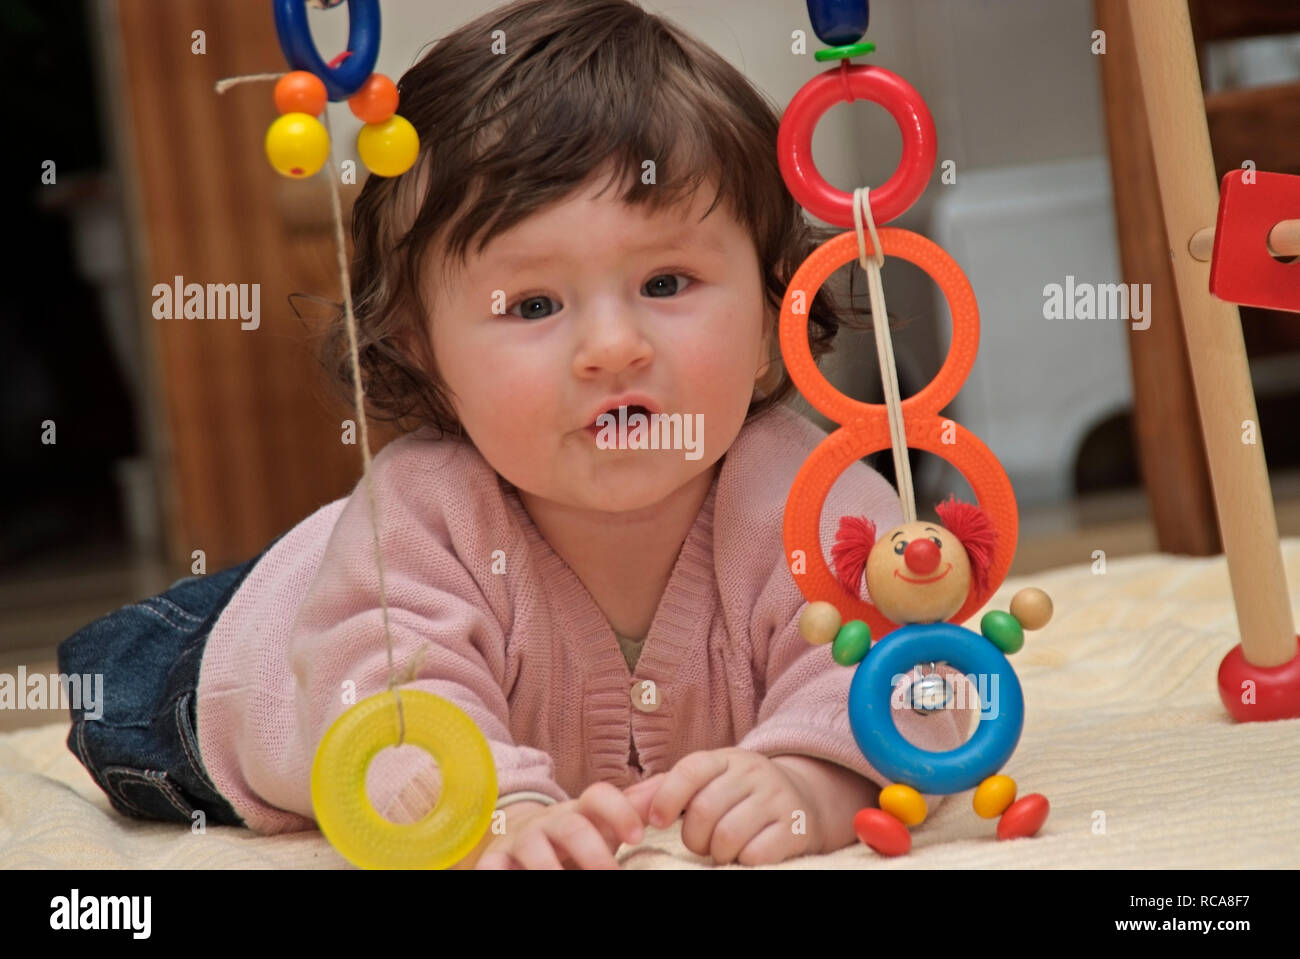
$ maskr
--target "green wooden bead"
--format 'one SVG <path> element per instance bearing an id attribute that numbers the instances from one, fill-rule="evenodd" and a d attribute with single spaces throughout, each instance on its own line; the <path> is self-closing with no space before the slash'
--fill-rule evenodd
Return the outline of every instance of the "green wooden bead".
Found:
<path id="1" fill-rule="evenodd" d="M 871 645 L 871 632 L 869 626 L 861 620 L 853 620 L 844 624 L 838 631 L 832 645 L 832 657 L 839 665 L 850 666 L 855 665 L 865 657 Z"/>
<path id="2" fill-rule="evenodd" d="M 1010 655 L 1020 650 L 1024 643 L 1024 631 L 1019 621 L 1007 611 L 992 610 L 982 617 L 980 626 L 982 634 L 992 642 L 1006 655 Z"/>

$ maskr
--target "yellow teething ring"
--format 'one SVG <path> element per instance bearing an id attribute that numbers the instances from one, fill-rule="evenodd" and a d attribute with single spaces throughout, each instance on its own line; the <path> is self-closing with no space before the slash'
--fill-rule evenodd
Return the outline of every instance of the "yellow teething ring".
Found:
<path id="1" fill-rule="evenodd" d="M 489 826 L 498 796 L 494 762 L 485 737 L 465 712 L 443 698 L 416 689 L 376 693 L 345 712 L 330 727 L 317 750 L 312 769 L 312 800 L 318 826 L 330 843 L 349 861 L 364 868 L 448 868 L 473 850 Z M 370 803 L 365 790 L 366 771 L 379 751 L 398 742 L 398 719 L 396 695 L 400 695 L 406 727 L 405 743 L 426 749 L 438 763 L 442 780 L 440 800 L 424 818 L 413 824 L 396 824 L 382 817 Z"/>

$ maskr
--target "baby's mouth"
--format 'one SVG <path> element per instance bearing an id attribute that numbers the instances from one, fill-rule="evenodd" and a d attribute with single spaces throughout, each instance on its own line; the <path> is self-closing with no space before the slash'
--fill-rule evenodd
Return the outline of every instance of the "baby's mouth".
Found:
<path id="1" fill-rule="evenodd" d="M 617 407 L 609 409 L 599 416 L 596 421 L 588 425 L 587 429 L 594 433 L 604 429 L 607 424 L 617 428 L 619 420 L 620 409 L 626 409 L 626 418 L 629 422 L 635 412 L 647 417 L 651 414 L 648 408 L 638 404 L 621 407 Z M 602 417 L 610 417 L 602 422 Z"/>

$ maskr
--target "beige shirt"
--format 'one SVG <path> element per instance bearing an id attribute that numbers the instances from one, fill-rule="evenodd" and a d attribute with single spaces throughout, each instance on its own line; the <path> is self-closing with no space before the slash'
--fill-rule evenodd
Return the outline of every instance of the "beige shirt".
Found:
<path id="1" fill-rule="evenodd" d="M 645 638 L 634 639 L 614 632 L 628 666 L 629 671 L 634 673 L 638 662 Z"/>
<path id="2" fill-rule="evenodd" d="M 636 639 L 622 635 L 615 631 L 615 635 L 628 666 L 629 671 L 635 673 L 636 666 L 646 637 Z M 634 740 L 630 744 L 630 764 L 640 770 L 640 764 Z"/>

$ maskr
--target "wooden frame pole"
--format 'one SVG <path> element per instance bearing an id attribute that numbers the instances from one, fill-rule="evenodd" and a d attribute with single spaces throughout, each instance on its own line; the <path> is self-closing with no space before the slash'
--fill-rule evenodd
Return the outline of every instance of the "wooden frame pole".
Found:
<path id="1" fill-rule="evenodd" d="M 1276 667 L 1296 659 L 1297 643 L 1238 308 L 1209 294 L 1207 264 L 1194 258 L 1188 247 L 1195 232 L 1216 220 L 1218 195 L 1204 103 L 1186 0 L 1127 0 L 1131 20 L 1176 285 L 1224 547 L 1245 659 L 1255 667 Z M 1242 442 L 1246 421 L 1255 425 L 1255 442 Z"/>

